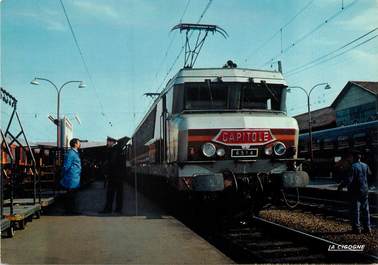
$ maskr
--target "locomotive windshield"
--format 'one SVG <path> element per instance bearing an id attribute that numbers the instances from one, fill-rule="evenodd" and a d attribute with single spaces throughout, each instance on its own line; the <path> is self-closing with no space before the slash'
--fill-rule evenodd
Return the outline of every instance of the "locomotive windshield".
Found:
<path id="1" fill-rule="evenodd" d="M 224 86 L 212 86 L 209 84 L 204 86 L 199 84 L 196 86 L 185 86 L 185 110 L 192 110 L 215 109 L 223 109 L 227 108 L 228 87 Z"/>
<path id="2" fill-rule="evenodd" d="M 272 110 L 279 111 L 281 110 L 281 106 L 283 86 L 275 86 L 266 84 L 236 83 L 226 83 L 222 82 L 216 83 L 205 82 L 201 83 L 185 83 L 184 88 L 184 99 L 183 110 Z"/>

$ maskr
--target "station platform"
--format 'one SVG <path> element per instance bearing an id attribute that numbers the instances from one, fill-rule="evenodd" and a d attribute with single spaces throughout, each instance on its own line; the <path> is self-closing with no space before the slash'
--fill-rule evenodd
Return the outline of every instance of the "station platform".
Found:
<path id="1" fill-rule="evenodd" d="M 55 202 L 55 198 L 53 197 L 49 197 L 47 198 L 41 198 L 41 203 L 37 197 L 36 201 L 42 208 L 47 207 L 51 205 Z M 18 205 L 32 205 L 33 203 L 33 198 L 18 198 L 20 199 L 15 199 L 13 200 L 13 204 Z M 4 200 L 4 206 L 9 206 L 10 202 L 9 198 L 8 200 Z"/>
<path id="2" fill-rule="evenodd" d="M 312 179 L 307 187 L 299 188 L 299 195 L 301 200 L 320 201 L 326 204 L 330 204 L 337 203 L 340 205 L 349 205 L 350 201 L 350 194 L 347 190 L 347 188 L 342 188 L 344 189 L 338 192 L 338 184 L 332 179 L 321 178 L 319 179 Z M 371 218 L 378 221 L 378 191 L 376 187 L 370 186 L 368 198 L 369 202 L 370 214 Z"/>
<path id="3" fill-rule="evenodd" d="M 41 206 L 40 204 L 36 204 L 34 205 L 14 205 L 13 210 L 13 214 L 10 213 L 10 207 L 4 207 L 3 210 L 3 214 L 8 220 L 13 221 L 21 221 L 26 219 L 27 218 L 31 217 L 39 211 L 41 210 Z"/>
<path id="4" fill-rule="evenodd" d="M 81 215 L 64 215 L 59 202 L 51 206 L 47 214 L 43 216 L 38 222 L 33 222 L 28 229 L 16 234 L 13 239 L 2 239 L 1 250 L 1 258 L 3 263 L 13 264 L 17 263 L 40 264 L 65 263 L 78 264 L 213 264 L 229 264 L 234 262 L 217 249 L 163 210 L 141 194 L 135 191 L 130 185 L 124 183 L 124 205 L 122 214 L 111 214 L 103 215 L 98 213 L 104 207 L 106 191 L 102 182 L 96 182 L 77 194 L 78 210 Z"/>
<path id="5" fill-rule="evenodd" d="M 314 179 L 310 180 L 309 186 L 308 184 L 305 188 L 306 189 L 322 190 L 329 191 L 337 191 L 339 185 L 332 179 L 326 178 L 317 178 L 319 179 Z M 374 195 L 378 195 L 378 187 L 374 186 L 370 186 L 369 189 L 369 194 Z M 342 191 L 347 191 L 345 187 Z"/>
<path id="6" fill-rule="evenodd" d="M 1 218 L 1 230 L 2 234 L 4 230 L 5 231 L 10 228 L 11 224 L 11 221 L 5 218 Z"/>

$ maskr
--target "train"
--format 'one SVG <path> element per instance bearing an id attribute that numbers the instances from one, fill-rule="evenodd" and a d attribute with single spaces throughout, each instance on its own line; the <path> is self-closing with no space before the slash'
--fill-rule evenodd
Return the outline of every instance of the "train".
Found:
<path id="1" fill-rule="evenodd" d="M 308 182 L 308 174 L 300 169 L 301 160 L 297 158 L 299 130 L 296 120 L 286 114 L 286 103 L 287 84 L 280 71 L 272 71 L 238 68 L 232 63 L 231 67 L 207 68 L 183 68 L 170 80 L 149 109 L 127 144 L 127 160 L 130 171 L 138 175 L 144 175 L 151 179 L 156 177 L 162 179 L 180 193 L 188 194 L 220 196 L 222 193 L 231 191 L 249 203 L 245 205 L 255 205 L 269 191 L 278 194 L 282 188 L 304 187 Z"/>
<path id="2" fill-rule="evenodd" d="M 344 177 L 339 172 L 338 167 L 346 158 L 351 152 L 356 151 L 362 153 L 363 159 L 370 167 L 372 174 L 368 176 L 369 184 L 372 186 L 377 186 L 378 175 L 378 171 L 377 167 L 378 163 L 378 120 L 370 121 L 369 122 L 359 123 L 312 132 L 313 159 L 313 163 L 311 167 L 306 167 L 312 178 L 328 178 L 338 182 Z M 300 135 L 299 140 L 299 156 L 303 158 L 309 158 L 309 150 L 308 146 L 309 140 L 308 132 Z"/>

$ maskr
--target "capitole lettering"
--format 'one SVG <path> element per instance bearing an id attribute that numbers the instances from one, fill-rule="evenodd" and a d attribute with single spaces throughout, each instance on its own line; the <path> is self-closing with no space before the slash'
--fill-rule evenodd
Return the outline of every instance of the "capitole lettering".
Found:
<path id="1" fill-rule="evenodd" d="M 220 142 L 226 144 L 238 144 L 242 145 L 247 144 L 262 144 L 270 141 L 273 140 L 273 137 L 270 131 L 271 130 L 254 130 L 250 129 L 252 130 L 244 130 L 240 131 L 236 130 L 222 130 L 217 136 L 215 140 L 215 141 Z"/>

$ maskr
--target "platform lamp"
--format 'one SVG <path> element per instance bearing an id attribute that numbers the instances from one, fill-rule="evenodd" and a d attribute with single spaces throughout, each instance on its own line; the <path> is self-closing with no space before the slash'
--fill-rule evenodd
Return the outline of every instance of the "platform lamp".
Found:
<path id="1" fill-rule="evenodd" d="M 296 88 L 300 89 L 305 92 L 305 93 L 307 97 L 307 101 L 308 119 L 308 127 L 309 143 L 309 147 L 310 159 L 312 165 L 314 157 L 313 155 L 312 136 L 312 121 L 310 105 L 310 97 L 312 92 L 316 87 L 324 85 L 326 86 L 323 88 L 327 90 L 332 88 L 331 87 L 328 83 L 318 83 L 311 88 L 309 92 L 302 87 L 298 86 L 289 86 L 287 91 L 290 93 L 292 88 Z"/>
<path id="2" fill-rule="evenodd" d="M 77 81 L 73 80 L 65 82 L 65 83 L 58 88 L 51 80 L 44 78 L 35 77 L 30 83 L 34 85 L 40 85 L 39 80 L 41 81 L 45 81 L 49 83 L 56 89 L 57 95 L 57 117 L 56 121 L 57 129 L 57 150 L 60 150 L 61 146 L 60 135 L 60 96 L 62 90 L 65 85 L 72 83 L 79 83 L 78 88 L 85 88 L 86 86 L 83 81 Z"/>

